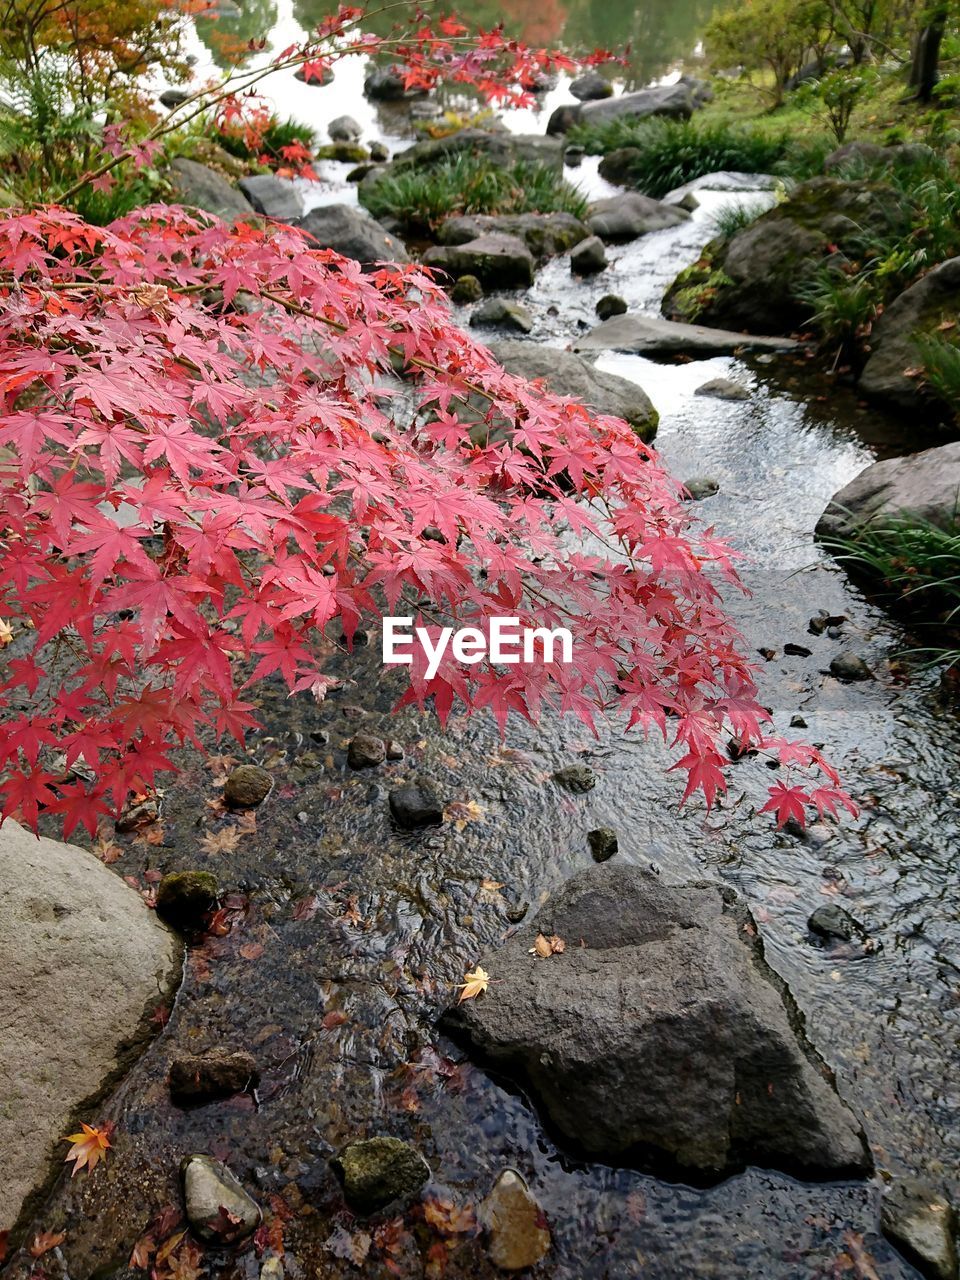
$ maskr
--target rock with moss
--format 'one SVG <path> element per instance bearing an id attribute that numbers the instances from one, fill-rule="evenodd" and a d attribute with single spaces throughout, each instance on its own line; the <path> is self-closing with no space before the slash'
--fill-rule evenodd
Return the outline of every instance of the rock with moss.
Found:
<path id="1" fill-rule="evenodd" d="M 475 276 L 485 288 L 522 288 L 533 284 L 535 264 L 533 256 L 523 241 L 515 236 L 495 233 L 481 235 L 465 244 L 434 246 L 424 254 L 423 261 L 425 265 L 441 270 L 455 278 L 468 274 Z"/>
<path id="2" fill-rule="evenodd" d="M 334 141 L 330 143 L 318 146 L 314 152 L 314 158 L 318 160 L 330 160 L 357 165 L 370 159 L 369 150 L 355 142 L 341 141 Z"/>
<path id="3" fill-rule="evenodd" d="M 828 263 L 839 270 L 896 240 L 910 229 L 911 213 L 908 202 L 891 187 L 873 182 L 818 178 L 799 186 L 791 196 L 727 239 L 717 238 L 707 246 L 699 261 L 676 278 L 663 299 L 663 312 L 669 318 L 734 329 L 744 328 L 760 334 L 787 334 L 807 324 L 813 309 L 806 292 L 820 270 Z"/>
<path id="4" fill-rule="evenodd" d="M 931 1280 L 956 1280 L 958 1272 L 958 1252 L 957 1248 L 958 1216 L 941 1189 L 919 1179 L 907 1177 L 894 1180 L 884 1195 L 881 1213 L 881 1224 L 884 1233 L 923 1275 Z"/>
<path id="5" fill-rule="evenodd" d="M 417 1150 L 408 1143 L 390 1136 L 378 1136 L 373 1138 L 351 1142 L 330 1162 L 341 1183 L 347 1204 L 357 1215 L 370 1216 L 391 1204 L 405 1202 L 417 1195 L 430 1176 L 429 1166 Z"/>
<path id="6" fill-rule="evenodd" d="M 187 870 L 167 874 L 161 880 L 156 891 L 156 910 L 160 917 L 181 930 L 198 929 L 202 926 L 206 915 L 215 906 L 219 893 L 217 878 L 211 872 Z"/>
<path id="7" fill-rule="evenodd" d="M 885 459 L 870 465 L 834 495 L 816 527 L 816 534 L 828 544 L 849 540 L 866 528 L 879 529 L 898 521 L 911 520 L 932 524 L 949 531 L 956 529 L 960 488 L 960 441 L 951 443 L 914 454 Z"/>
<path id="8" fill-rule="evenodd" d="M 476 276 L 467 274 L 459 277 L 450 289 L 450 296 L 453 302 L 461 305 L 478 301 L 483 298 L 483 288 Z"/>
<path id="9" fill-rule="evenodd" d="M 587 225 L 591 233 L 607 243 L 623 243 L 634 239 L 649 232 L 676 226 L 690 218 L 689 212 L 674 205 L 667 204 L 637 192 L 629 192 L 617 196 L 601 199 L 590 206 L 587 219 Z"/>
<path id="10" fill-rule="evenodd" d="M 561 173 L 563 165 L 563 144 L 561 140 L 534 134 L 513 134 L 503 131 L 470 127 L 440 138 L 428 139 L 418 142 L 396 155 L 380 174 L 371 177 L 371 181 L 380 181 L 382 176 L 390 176 L 412 169 L 428 169 L 458 156 L 486 156 L 494 167 L 509 167 L 520 161 L 548 166 Z"/>
<path id="11" fill-rule="evenodd" d="M 273 780 L 269 772 L 254 764 L 243 764 L 238 766 L 228 775 L 224 788 L 224 801 L 229 809 L 248 809 L 256 807 L 266 798 L 272 788 Z"/>
<path id="12" fill-rule="evenodd" d="M 533 318 L 528 310 L 520 304 L 501 298 L 491 298 L 482 302 L 473 312 L 470 317 L 470 326 L 477 328 L 512 330 L 526 334 L 530 333 L 533 327 Z"/>
<path id="13" fill-rule="evenodd" d="M 496 215 L 471 215 L 457 216 L 447 219 L 440 228 L 438 239 L 442 245 L 460 245 L 490 233 L 510 235 L 522 240 L 533 255 L 540 261 L 568 251 L 588 237 L 590 233 L 582 221 L 564 210 L 547 213 L 535 213 Z"/>
<path id="14" fill-rule="evenodd" d="M 960 257 L 943 262 L 918 280 L 888 305 L 873 328 L 870 339 L 871 354 L 861 374 L 859 384 L 860 392 L 871 399 L 902 409 L 915 411 L 930 403 L 930 394 L 916 371 L 923 358 L 918 342 L 934 337 L 942 340 L 953 331 L 960 307 Z"/>

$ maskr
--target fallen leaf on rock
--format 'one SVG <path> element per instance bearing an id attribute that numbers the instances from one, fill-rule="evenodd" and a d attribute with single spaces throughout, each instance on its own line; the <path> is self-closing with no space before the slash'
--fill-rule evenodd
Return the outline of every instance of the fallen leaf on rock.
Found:
<path id="1" fill-rule="evenodd" d="M 150 1265 L 152 1257 L 156 1249 L 156 1243 L 151 1234 L 146 1234 L 137 1240 L 131 1253 L 128 1265 L 130 1269 L 147 1269 Z"/>
<path id="2" fill-rule="evenodd" d="M 239 843 L 240 833 L 232 827 L 226 827 L 220 831 L 206 834 L 200 842 L 200 850 L 208 855 L 223 854 L 235 852 Z"/>
<path id="3" fill-rule="evenodd" d="M 505 887 L 505 882 L 498 882 L 491 879 L 484 878 L 481 882 L 480 889 L 493 892 L 499 891 Z"/>
<path id="4" fill-rule="evenodd" d="M 5 619 L 0 619 L 0 647 L 4 647 L 10 644 L 14 638 L 14 634 L 13 630 L 9 624 Z"/>
<path id="5" fill-rule="evenodd" d="M 472 1233 L 477 1229 L 477 1219 L 472 1205 L 457 1206 L 451 1199 L 436 1197 L 425 1199 L 423 1205 L 424 1217 L 427 1223 L 442 1234 L 449 1235 Z"/>
<path id="6" fill-rule="evenodd" d="M 186 1230 L 181 1230 L 170 1237 L 159 1249 L 156 1256 L 156 1263 L 157 1267 L 161 1267 L 176 1250 L 186 1235 Z"/>
<path id="7" fill-rule="evenodd" d="M 325 1243 L 323 1248 L 335 1257 L 348 1261 L 357 1267 L 362 1266 L 368 1256 L 372 1242 L 372 1238 L 367 1232 L 361 1231 L 352 1235 L 343 1227 L 337 1227 Z"/>
<path id="8" fill-rule="evenodd" d="M 71 1176 L 76 1176 L 84 1167 L 92 1172 L 100 1160 L 105 1158 L 105 1151 L 110 1148 L 109 1134 L 112 1130 L 111 1124 L 99 1129 L 81 1122 L 81 1132 L 68 1136 L 62 1140 L 73 1144 L 64 1161 L 67 1162 L 74 1161 L 74 1168 Z"/>
<path id="9" fill-rule="evenodd" d="M 546 958 L 554 954 L 560 954 L 564 952 L 566 944 L 564 940 L 557 935 L 546 936 L 539 932 L 535 939 L 533 947 L 529 949 L 528 953 L 533 954 L 541 958 Z"/>
<path id="10" fill-rule="evenodd" d="M 106 865 L 111 865 L 121 858 L 124 851 L 122 847 L 114 841 L 106 837 L 100 836 L 93 847 L 93 853 Z"/>
<path id="11" fill-rule="evenodd" d="M 261 958 L 265 950 L 264 944 L 257 942 L 251 942 L 243 945 L 239 948 L 239 955 L 246 960 L 251 961 Z"/>
<path id="12" fill-rule="evenodd" d="M 347 1023 L 349 1019 L 346 1014 L 338 1010 L 334 1010 L 325 1014 L 322 1023 L 324 1029 L 330 1030 Z"/>
<path id="13" fill-rule="evenodd" d="M 447 805 L 444 811 L 444 820 L 452 823 L 458 831 L 462 831 L 469 822 L 484 822 L 484 812 L 481 806 L 474 800 L 469 801 L 454 801 Z"/>
<path id="14" fill-rule="evenodd" d="M 458 1000 L 458 1004 L 468 999 L 476 998 L 480 994 L 486 992 L 490 981 L 490 975 L 482 968 L 478 966 L 475 971 L 466 973 L 464 983 L 459 985 L 461 993 Z"/>
<path id="15" fill-rule="evenodd" d="M 49 1232 L 39 1232 L 31 1241 L 28 1251 L 33 1258 L 39 1258 L 51 1250 L 59 1246 L 66 1238 L 66 1232 L 55 1233 Z"/>

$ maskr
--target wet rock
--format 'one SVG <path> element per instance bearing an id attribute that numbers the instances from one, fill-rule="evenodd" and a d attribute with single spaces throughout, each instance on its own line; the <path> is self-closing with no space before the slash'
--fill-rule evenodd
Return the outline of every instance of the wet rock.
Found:
<path id="1" fill-rule="evenodd" d="M 380 167 L 371 161 L 366 161 L 357 165 L 348 172 L 345 179 L 350 183 L 359 183 L 372 171 Z"/>
<path id="2" fill-rule="evenodd" d="M 717 171 L 696 178 L 670 191 L 663 197 L 664 201 L 671 203 L 679 203 L 688 195 L 703 191 L 741 192 L 748 193 L 772 192 L 782 187 L 785 181 L 783 177 L 778 175 L 746 173 L 735 171 Z"/>
<path id="3" fill-rule="evenodd" d="M 186 1055 L 172 1060 L 169 1075 L 169 1087 L 172 1098 L 178 1103 L 201 1103 L 227 1097 L 247 1091 L 257 1085 L 260 1078 L 256 1060 L 250 1052 L 239 1051 L 231 1053 L 217 1052 L 201 1055 Z"/>
<path id="4" fill-rule="evenodd" d="M 956 1280 L 958 1272 L 958 1259 L 956 1243 L 958 1224 L 956 1211 L 940 1190 L 921 1180 L 913 1178 L 902 1178 L 894 1181 L 884 1195 L 881 1211 L 882 1231 L 920 1272 L 931 1280 Z"/>
<path id="5" fill-rule="evenodd" d="M 592 235 L 578 244 L 572 251 L 570 255 L 570 265 L 573 272 L 583 275 L 595 274 L 605 269 L 608 264 L 603 242 L 598 236 Z"/>
<path id="6" fill-rule="evenodd" d="M 328 135 L 334 142 L 356 142 L 362 137 L 362 126 L 350 115 L 341 115 L 330 121 L 327 128 Z"/>
<path id="7" fill-rule="evenodd" d="M 347 759 L 348 765 L 354 769 L 361 769 L 375 767 L 383 763 L 386 758 L 386 745 L 383 739 L 368 733 L 359 733 L 351 741 L 348 748 Z"/>
<path id="8" fill-rule="evenodd" d="M 866 662 L 858 655 L 847 652 L 833 656 L 829 664 L 829 674 L 842 681 L 849 682 L 865 681 L 874 679 L 873 674 Z"/>
<path id="9" fill-rule="evenodd" d="M 714 495 L 719 492 L 719 483 L 716 479 L 706 476 L 688 478 L 683 484 L 690 501 L 699 501 Z"/>
<path id="10" fill-rule="evenodd" d="M 401 761 L 404 757 L 404 751 L 402 745 L 394 739 L 387 739 L 385 744 L 386 748 L 386 757 L 388 761 Z"/>
<path id="11" fill-rule="evenodd" d="M 491 1191 L 481 1204 L 477 1217 L 487 1232 L 487 1254 L 495 1266 L 506 1271 L 518 1271 L 535 1265 L 550 1251 L 551 1239 L 544 1214 L 521 1175 L 513 1169 L 505 1169 L 498 1177 Z"/>
<path id="12" fill-rule="evenodd" d="M 443 805 L 437 785 L 429 778 L 421 777 L 412 783 L 393 788 L 389 794 L 389 806 L 394 820 L 402 829 L 416 829 L 428 826 L 439 825 L 443 819 Z"/>
<path id="13" fill-rule="evenodd" d="M 371 160 L 377 163 L 384 163 L 390 160 L 390 152 L 388 147 L 382 142 L 377 139 L 369 143 L 368 150 Z"/>
<path id="14" fill-rule="evenodd" d="M 760 336 L 693 324 L 680 323 L 645 314 L 614 315 L 573 344 L 577 352 L 615 350 L 636 354 L 665 356 L 683 354 L 699 357 L 731 354 L 741 350 L 757 350 L 778 351 L 795 349 L 798 345 L 794 340 L 783 337 Z"/>
<path id="15" fill-rule="evenodd" d="M 202 927 L 206 914 L 215 906 L 219 893 L 217 878 L 209 872 L 186 870 L 167 874 L 159 882 L 156 893 L 156 911 L 160 917 L 181 930 L 198 929 Z"/>
<path id="16" fill-rule="evenodd" d="M 620 243 L 629 241 L 649 232 L 675 226 L 688 219 L 690 215 L 686 211 L 636 192 L 631 192 L 593 202 L 588 210 L 587 225 L 592 233 L 607 243 Z"/>
<path id="17" fill-rule="evenodd" d="M 599 863 L 607 861 L 618 852 L 618 840 L 616 832 L 610 828 L 604 827 L 588 831 L 587 839 L 594 860 Z"/>
<path id="18" fill-rule="evenodd" d="M 0 1228 L 13 1227 L 25 1198 L 49 1176 L 53 1159 L 61 1163 L 66 1148 L 59 1139 L 76 1128 L 77 1116 L 91 1121 L 91 1108 L 107 1082 L 116 1080 L 131 1061 L 133 1047 L 142 1041 L 144 1012 L 172 991 L 179 975 L 180 947 L 175 936 L 156 919 L 139 894 L 88 850 L 33 834 L 8 817 L 0 830 L 0 1000 L 0 1077 L 3 1081 L 3 1102 L 0 1109 Z"/>
<path id="19" fill-rule="evenodd" d="M 827 904 L 817 908 L 810 916 L 807 922 L 809 930 L 818 937 L 828 941 L 849 941 L 866 937 L 866 932 L 850 913 L 836 904 Z"/>
<path id="20" fill-rule="evenodd" d="M 343 1188 L 345 1201 L 354 1212 L 365 1216 L 375 1213 L 396 1201 L 406 1201 L 417 1195 L 430 1176 L 429 1166 L 417 1150 L 408 1143 L 392 1137 L 380 1136 L 369 1139 L 351 1142 L 331 1162 Z"/>
<path id="21" fill-rule="evenodd" d="M 470 317 L 471 327 L 510 329 L 527 334 L 533 329 L 533 318 L 528 310 L 518 303 L 513 303 L 501 298 L 489 298 L 475 308 Z"/>
<path id="22" fill-rule="evenodd" d="M 433 246 L 424 254 L 423 261 L 425 265 L 445 271 L 454 278 L 469 274 L 478 278 L 485 289 L 527 287 L 533 283 L 535 265 L 533 256 L 524 241 L 515 236 L 489 232 L 464 244 L 456 245 Z"/>
<path id="23" fill-rule="evenodd" d="M 792 716 L 790 722 L 790 727 L 804 729 L 808 728 L 808 723 L 802 715 L 797 714 Z"/>
<path id="24" fill-rule="evenodd" d="M 171 162 L 167 175 L 173 189 L 175 202 L 207 212 L 226 219 L 235 214 L 250 214 L 254 212 L 251 202 L 218 172 L 208 166 L 183 157 L 178 157 Z"/>
<path id="25" fill-rule="evenodd" d="M 409 262 L 409 258 L 402 243 L 362 209 L 342 204 L 330 204 L 312 210 L 297 223 L 320 247 L 327 248 L 359 262 L 366 268 L 372 269 L 384 262 Z"/>
<path id="26" fill-rule="evenodd" d="M 561 396 L 569 396 L 601 413 L 623 418 L 645 442 L 652 440 L 657 430 L 658 414 L 646 394 L 635 382 L 597 369 L 590 363 L 575 354 L 536 344 L 513 341 L 497 341 L 489 344 L 491 352 L 508 372 L 530 379 L 542 378 L 548 389 Z"/>
<path id="27" fill-rule="evenodd" d="M 497 977 L 496 998 L 461 1003 L 447 1014 L 449 1024 L 469 1037 L 481 1059 L 522 1078 L 555 1127 L 582 1151 L 601 1159 L 640 1159 L 666 1172 L 688 1171 L 717 1179 L 748 1163 L 786 1169 L 804 1176 L 844 1175 L 866 1171 L 871 1163 L 859 1123 L 837 1095 L 826 1067 L 803 1036 L 799 1013 L 784 983 L 765 962 L 756 927 L 745 905 L 727 887 L 701 882 L 671 886 L 647 869 L 614 861 L 576 873 L 541 909 L 534 919 L 478 963 Z M 578 942 L 543 963 L 528 953 L 538 931 Z"/>
<path id="28" fill-rule="evenodd" d="M 356 165 L 361 165 L 369 162 L 369 154 L 366 148 L 356 143 L 339 141 L 317 146 L 314 152 L 314 160 L 329 160 Z"/>
<path id="29" fill-rule="evenodd" d="M 242 764 L 233 769 L 226 779 L 223 798 L 227 807 L 231 809 L 247 809 L 257 807 L 270 793 L 273 783 L 272 774 L 259 766 L 251 764 Z"/>
<path id="30" fill-rule="evenodd" d="M 150 797 L 142 800 L 128 801 L 121 812 L 115 823 L 115 830 L 119 833 L 128 833 L 156 821 L 159 815 L 159 810 L 157 802 L 154 798 Z"/>
<path id="31" fill-rule="evenodd" d="M 825 632 L 830 633 L 839 629 L 847 619 L 845 615 L 831 615 L 825 610 L 821 610 L 809 620 L 808 631 L 814 635 L 821 635 Z"/>
<path id="32" fill-rule="evenodd" d="M 696 388 L 694 395 L 729 401 L 745 401 L 750 399 L 750 391 L 741 384 L 726 378 L 716 378 L 709 381 Z"/>
<path id="33" fill-rule="evenodd" d="M 553 775 L 553 779 L 560 786 L 574 794 L 584 794 L 595 788 L 597 777 L 593 769 L 584 764 L 573 764 L 557 770 Z"/>
<path id="34" fill-rule="evenodd" d="M 570 144 L 564 150 L 563 157 L 565 166 L 572 167 L 579 167 L 583 160 L 585 153 L 585 148 L 579 145 Z"/>
<path id="35" fill-rule="evenodd" d="M 185 1158 L 181 1166 L 186 1214 L 191 1228 L 201 1241 L 212 1244 L 233 1244 L 250 1236 L 260 1224 L 262 1217 L 261 1208 L 246 1191 L 234 1174 L 223 1164 L 207 1155 L 195 1154 Z"/>
<path id="36" fill-rule="evenodd" d="M 595 311 L 601 321 L 627 312 L 627 303 L 621 296 L 613 294 L 605 294 L 596 302 Z"/>
<path id="37" fill-rule="evenodd" d="M 294 74 L 294 78 L 298 81 L 314 87 L 325 87 L 334 81 L 334 72 L 328 67 L 323 67 L 320 73 L 313 72 L 308 76 L 303 67 L 301 65 Z"/>
<path id="38" fill-rule="evenodd" d="M 442 245 L 460 245 L 490 234 L 510 235 L 522 240 L 538 262 L 565 252 L 588 238 L 589 232 L 585 224 L 568 212 L 559 211 L 548 213 L 530 213 L 510 215 L 462 215 L 449 218 L 441 226 L 438 239 Z"/>
<path id="39" fill-rule="evenodd" d="M 402 69 L 395 67 L 377 67 L 370 71 L 364 81 L 364 95 L 371 100 L 380 101 L 399 101 L 408 97 L 417 96 L 421 91 L 408 91 L 405 84 L 405 77 Z"/>
<path id="40" fill-rule="evenodd" d="M 569 86 L 571 94 L 581 102 L 595 100 L 601 100 L 611 97 L 614 91 L 611 83 L 596 71 L 591 70 L 574 79 Z"/>
<path id="41" fill-rule="evenodd" d="M 480 282 L 475 276 L 467 274 L 459 277 L 450 289 L 450 296 L 452 301 L 462 305 L 478 301 L 483 298 L 483 288 Z"/>
<path id="42" fill-rule="evenodd" d="M 522 902 L 506 909 L 505 914 L 507 920 L 511 923 L 519 923 L 525 918 L 529 910 L 529 902 Z"/>
<path id="43" fill-rule="evenodd" d="M 238 187 L 256 211 L 268 217 L 283 221 L 295 221 L 303 216 L 303 201 L 299 192 L 292 182 L 269 174 L 259 174 L 241 178 L 238 182 Z"/>
<path id="44" fill-rule="evenodd" d="M 816 178 L 796 188 L 793 193 L 728 239 L 717 237 L 707 245 L 697 263 L 682 271 L 667 291 L 661 306 L 666 317 L 733 329 L 744 327 L 765 334 L 788 334 L 804 326 L 812 313 L 806 289 L 826 262 L 840 270 L 845 263 L 861 260 L 864 244 L 898 237 L 907 232 L 910 214 L 889 186 L 871 182 L 846 182 L 830 178 Z"/>
<path id="45" fill-rule="evenodd" d="M 172 110 L 186 102 L 190 95 L 186 90 L 180 89 L 169 89 L 160 94 L 159 99 L 160 104 L 166 108 Z"/>
<path id="46" fill-rule="evenodd" d="M 692 192 L 685 192 L 680 198 L 670 202 L 690 213 L 694 212 L 700 206 L 700 202 Z"/>

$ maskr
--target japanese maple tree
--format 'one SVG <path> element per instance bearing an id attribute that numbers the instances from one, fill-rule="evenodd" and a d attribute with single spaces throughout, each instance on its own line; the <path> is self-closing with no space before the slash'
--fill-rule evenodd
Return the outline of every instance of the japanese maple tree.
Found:
<path id="1" fill-rule="evenodd" d="M 598 715 L 621 714 L 627 726 L 658 730 L 675 749 L 687 788 L 712 804 L 725 788 L 725 737 L 773 753 L 798 779 L 772 786 L 768 806 L 780 819 L 852 806 L 818 750 L 772 737 L 735 629 L 721 607 L 720 583 L 738 584 L 728 546 L 692 521 L 674 483 L 628 426 L 509 374 L 453 323 L 443 291 L 419 266 L 385 266 L 371 274 L 284 226 L 225 225 L 212 218 L 158 205 L 99 229 L 60 207 L 4 212 L 0 219 L 0 645 L 0 800 L 3 812 L 35 826 L 41 812 L 59 815 L 66 835 L 81 822 L 89 830 L 171 766 L 170 750 L 212 731 L 239 737 L 255 722 L 247 688 L 278 672 L 294 695 L 322 697 L 331 628 L 347 636 L 386 613 L 413 615 L 422 626 L 487 626 L 492 616 L 517 616 L 523 626 L 567 626 L 575 638 L 572 664 L 459 665 L 448 651 L 433 678 L 415 661 L 404 700 L 433 706 L 443 722 L 454 708 L 490 710 L 502 728 L 511 713 L 536 720 L 548 707 L 592 725 Z M 442 71 L 478 85 L 514 83 L 548 60 L 497 37 L 461 48 L 458 23 L 437 35 L 423 30 L 397 49 L 417 84 Z M 114 153 L 86 180 L 100 181 L 156 138 L 128 149 L 115 137 Z"/>

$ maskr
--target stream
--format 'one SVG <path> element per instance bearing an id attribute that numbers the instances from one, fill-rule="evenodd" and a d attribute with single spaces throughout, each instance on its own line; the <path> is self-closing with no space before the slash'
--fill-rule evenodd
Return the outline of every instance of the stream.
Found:
<path id="1" fill-rule="evenodd" d="M 553 1280 L 860 1277 L 896 1280 L 916 1275 L 878 1232 L 878 1205 L 883 1176 L 917 1173 L 960 1193 L 958 1085 L 960 926 L 956 908 L 960 729 L 935 672 L 903 661 L 911 636 L 859 592 L 813 542 L 812 529 L 831 495 L 875 458 L 922 447 L 915 425 L 886 420 L 815 376 L 805 356 L 660 363 L 606 352 L 599 366 L 640 383 L 661 415 L 657 449 L 677 477 L 712 475 L 720 487 L 696 512 L 741 549 L 748 595 L 727 601 L 760 668 L 761 695 L 780 730 L 823 745 L 861 809 L 861 817 L 792 834 L 756 815 L 770 772 L 754 759 L 736 764 L 727 801 L 710 815 L 699 802 L 678 811 L 679 790 L 665 749 L 606 724 L 595 741 L 570 721 L 511 727 L 504 744 L 487 718 L 456 719 L 445 735 L 427 715 L 391 712 L 402 676 L 379 665 L 379 639 L 329 664 L 342 682 L 320 706 L 269 681 L 260 691 L 264 731 L 249 738 L 247 758 L 272 772 L 275 790 L 229 849 L 209 853 L 209 837 L 237 823 L 214 805 L 231 760 L 190 755 L 162 798 L 162 821 L 148 836 L 122 836 L 115 870 L 145 889 L 163 872 L 194 867 L 214 871 L 227 892 L 231 932 L 189 947 L 183 983 L 163 1030 L 99 1113 L 117 1125 L 109 1160 L 96 1178 L 59 1179 L 34 1228 L 70 1231 L 61 1260 L 44 1259 L 47 1276 L 126 1276 L 131 1245 L 166 1204 L 178 1202 L 178 1162 L 195 1150 L 223 1158 L 259 1201 L 283 1217 L 287 1277 L 494 1277 L 480 1234 L 427 1220 L 417 1206 L 369 1230 L 346 1211 L 328 1159 L 346 1140 L 387 1132 L 415 1143 L 433 1170 L 427 1198 L 458 1209 L 476 1208 L 504 1166 L 520 1170 L 546 1214 L 553 1246 L 535 1273 Z M 754 1168 L 705 1190 L 571 1157 L 556 1145 L 521 1092 L 471 1063 L 435 1026 L 466 971 L 506 934 L 523 904 L 533 909 L 574 870 L 592 864 L 585 833 L 602 825 L 618 831 L 622 859 L 657 865 L 666 879 L 716 878 L 739 890 L 754 912 L 770 962 L 789 984 L 842 1095 L 862 1117 L 879 1172 L 872 1180 L 812 1184 Z M 703 192 L 691 221 L 613 250 L 609 269 L 590 281 L 575 280 L 564 257 L 546 265 L 523 301 L 535 317 L 534 339 L 564 348 L 593 323 L 596 298 L 615 291 L 635 310 L 657 311 L 664 287 L 712 235 L 712 219 L 723 204 L 771 196 Z M 172 1057 L 216 1047 L 253 1051 L 264 1075 L 258 1092 L 192 1110 L 173 1106 L 164 1080 Z M 410 134 L 401 118 L 362 99 L 362 69 L 354 60 L 327 89 L 285 82 L 268 88 L 285 111 L 317 125 L 347 111 L 394 149 Z M 399 834 L 388 819 L 387 790 L 420 772 L 435 778 L 448 802 L 448 821 L 426 834 Z M 806 930 L 809 913 L 827 902 L 844 906 L 865 926 L 874 948 L 822 946 Z M 405 759 L 358 773 L 347 768 L 345 747 L 359 727 L 397 739 Z M 211 1276 L 255 1280 L 262 1262 L 250 1250 L 205 1255 Z M 555 769 L 582 759 L 601 779 L 587 796 L 570 796 L 550 780 Z M 831 657 L 845 649 L 864 657 L 876 679 L 846 685 L 826 674 Z M 342 166 L 327 164 L 308 201 L 356 200 Z M 701 383 L 722 375 L 747 385 L 751 399 L 735 404 L 694 395 Z M 508 115 L 508 128 L 539 132 L 563 85 L 535 112 Z M 593 196 L 608 193 L 590 159 L 567 175 Z M 807 623 L 820 609 L 845 619 L 837 636 L 811 634 Z M 272 42 L 283 47 L 293 10 L 280 14 Z"/>

